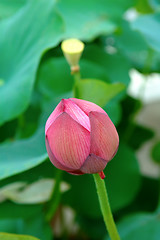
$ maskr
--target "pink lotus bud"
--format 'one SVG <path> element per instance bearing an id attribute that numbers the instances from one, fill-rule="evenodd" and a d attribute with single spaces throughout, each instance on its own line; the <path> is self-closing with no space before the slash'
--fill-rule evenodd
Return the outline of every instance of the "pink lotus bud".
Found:
<path id="1" fill-rule="evenodd" d="M 102 172 L 108 162 L 113 158 L 117 151 L 119 143 L 119 139 L 118 134 L 114 125 L 110 119 L 105 111 L 97 105 L 91 102 L 74 98 L 64 99 L 60 102 L 52 113 L 49 117 L 46 123 L 45 129 L 46 141 L 46 146 L 49 157 L 51 161 L 56 167 L 69 173 L 78 175 L 86 173 L 92 174 L 93 173 L 101 173 L 101 176 L 103 179 L 104 175 Z"/>

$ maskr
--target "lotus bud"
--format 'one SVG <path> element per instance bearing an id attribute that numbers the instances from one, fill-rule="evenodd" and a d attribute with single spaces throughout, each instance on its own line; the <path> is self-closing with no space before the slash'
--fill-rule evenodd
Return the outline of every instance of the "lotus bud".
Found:
<path id="1" fill-rule="evenodd" d="M 119 137 L 115 127 L 105 111 L 97 105 L 91 102 L 74 98 L 68 99 L 62 99 L 61 101 L 54 110 L 49 117 L 46 123 L 45 130 L 46 147 L 50 159 L 54 166 L 71 174 L 79 175 L 83 174 L 87 174 L 100 173 L 101 178 L 104 178 L 103 170 L 106 166 L 109 161 L 113 158 L 117 151 L 119 143 Z"/>
<path id="2" fill-rule="evenodd" d="M 73 39 L 75 38 L 71 39 L 68 39 L 63 41 L 61 47 L 65 57 L 71 68 L 71 71 L 74 72 L 79 71 L 79 64 L 78 66 L 79 60 L 84 49 L 84 43 L 77 39 Z"/>

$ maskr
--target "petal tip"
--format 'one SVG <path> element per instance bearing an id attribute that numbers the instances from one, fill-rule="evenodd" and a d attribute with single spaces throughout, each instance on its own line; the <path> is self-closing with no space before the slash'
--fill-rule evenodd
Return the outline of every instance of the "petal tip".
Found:
<path id="1" fill-rule="evenodd" d="M 98 173 L 101 179 L 103 180 L 105 177 L 105 175 L 103 171 L 102 171 Z"/>

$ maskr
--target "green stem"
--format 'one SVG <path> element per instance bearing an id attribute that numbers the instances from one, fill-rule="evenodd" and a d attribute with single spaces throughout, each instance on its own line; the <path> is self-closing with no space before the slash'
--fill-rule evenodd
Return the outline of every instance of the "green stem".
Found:
<path id="1" fill-rule="evenodd" d="M 80 70 L 78 71 L 72 73 L 72 74 L 74 78 L 75 84 L 81 80 Z"/>
<path id="2" fill-rule="evenodd" d="M 80 70 L 76 72 L 74 72 L 72 73 L 74 80 L 74 85 L 73 90 L 74 96 L 75 98 L 79 98 L 79 94 L 78 87 L 79 83 L 81 80 Z"/>
<path id="3" fill-rule="evenodd" d="M 51 199 L 48 205 L 48 208 L 46 218 L 47 221 L 50 221 L 54 215 L 60 202 L 61 193 L 60 190 L 60 185 L 63 171 L 62 171 L 58 169 L 57 170 L 55 181 L 55 184 L 53 188 L 52 194 L 51 195 Z"/>
<path id="4" fill-rule="evenodd" d="M 110 206 L 106 189 L 104 180 L 101 179 L 98 173 L 97 174 L 93 174 L 93 175 L 95 182 L 98 196 L 101 210 L 102 212 L 105 224 L 110 236 L 111 240 L 120 240 L 120 237 L 117 230 L 112 214 Z"/>

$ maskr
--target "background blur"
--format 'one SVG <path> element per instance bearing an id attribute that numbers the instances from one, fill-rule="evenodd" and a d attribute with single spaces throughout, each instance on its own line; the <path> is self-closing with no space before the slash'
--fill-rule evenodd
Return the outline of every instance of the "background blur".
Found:
<path id="1" fill-rule="evenodd" d="M 105 169 L 106 181 L 111 206 L 122 240 L 160 240 L 160 184 L 160 62 L 160 0 L 56 0 L 0 0 L 0 180 L 0 232 L 30 235 L 42 240 L 62 239 L 109 240 L 102 218 L 92 175 L 73 176 L 63 172 L 61 179 L 60 193 L 55 187 L 56 178 L 60 179 L 59 171 L 48 161 L 44 140 L 44 131 L 45 121 L 61 98 L 66 98 L 74 96 L 95 102 L 104 108 L 116 126 L 120 137 L 120 146 L 117 154 Z M 80 61 L 81 75 L 84 80 L 82 84 L 76 87 L 70 73 L 70 69 L 61 51 L 60 44 L 62 39 L 77 37 L 85 43 L 85 49 Z M 0 240 L 13 240 L 12 236 L 0 233 Z M 14 240 L 33 239 L 14 235 Z M 48 219 L 48 210 L 52 206 L 52 214 Z M 51 193 L 56 190 L 56 194 Z"/>

